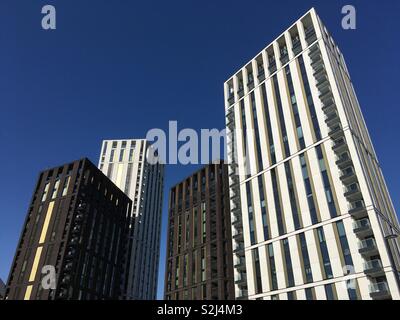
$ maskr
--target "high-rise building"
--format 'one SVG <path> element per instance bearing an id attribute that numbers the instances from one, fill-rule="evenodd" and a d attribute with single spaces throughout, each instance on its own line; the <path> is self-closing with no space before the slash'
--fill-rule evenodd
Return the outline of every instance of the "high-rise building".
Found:
<path id="1" fill-rule="evenodd" d="M 234 253 L 235 277 L 247 277 L 247 281 L 235 285 L 237 298 L 266 299 L 400 299 L 399 280 L 399 223 L 388 191 L 342 54 L 315 11 L 311 9 L 295 23 L 229 79 L 224 85 L 227 130 L 232 219 L 240 219 L 242 224 L 233 224 L 234 243 L 238 246 L 244 245 L 244 250 Z"/>
<path id="2" fill-rule="evenodd" d="M 133 140 L 103 140 L 99 163 L 99 167 L 133 202 L 131 214 L 132 222 L 129 233 L 129 243 L 131 254 L 127 271 L 127 284 L 124 299 L 152 300 L 156 298 L 158 274 L 162 209 L 164 176 L 164 164 L 159 163 L 158 159 L 148 141 L 141 139 Z"/>
<path id="3" fill-rule="evenodd" d="M 0 300 L 4 299 L 5 295 L 6 289 L 4 282 L 3 283 L 2 279 L 0 279 Z"/>
<path id="4" fill-rule="evenodd" d="M 229 190 L 227 166 L 221 163 L 206 166 L 170 189 L 169 214 L 165 283 L 165 300 L 207 300 L 216 299 L 221 300 L 234 299 L 233 267 L 232 260 L 231 222 L 229 204 Z"/>
<path id="5" fill-rule="evenodd" d="M 120 299 L 123 291 L 124 275 L 124 268 L 127 252 L 127 237 L 130 218 L 131 200 L 118 188 L 95 166 L 85 158 L 58 167 L 43 171 L 39 176 L 12 265 L 7 285 L 6 298 L 12 300 L 55 300 L 62 299 L 85 300 Z"/>

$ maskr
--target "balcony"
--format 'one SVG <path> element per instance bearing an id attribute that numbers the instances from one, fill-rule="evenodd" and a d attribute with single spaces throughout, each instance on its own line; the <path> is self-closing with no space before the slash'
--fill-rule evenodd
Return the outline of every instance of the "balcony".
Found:
<path id="1" fill-rule="evenodd" d="M 385 282 L 374 283 L 370 284 L 369 287 L 370 297 L 375 300 L 381 300 L 390 299 L 391 297 L 389 289 L 387 282 L 383 281 Z"/>
<path id="2" fill-rule="evenodd" d="M 245 258 L 241 257 L 235 256 L 234 261 L 234 267 L 239 270 L 244 270 L 245 268 Z"/>
<path id="3" fill-rule="evenodd" d="M 269 67 L 268 67 L 270 74 L 274 73 L 277 70 L 275 58 L 273 58 L 273 57 L 269 59 Z"/>
<path id="4" fill-rule="evenodd" d="M 333 98 L 333 95 L 331 90 L 330 89 L 330 87 L 328 87 L 329 90 L 324 90 L 324 91 L 320 93 L 319 97 L 322 102 L 323 102 L 330 99 L 331 98 Z"/>
<path id="5" fill-rule="evenodd" d="M 343 135 L 343 131 L 341 126 L 339 123 L 337 126 L 333 128 L 329 131 L 329 135 L 334 139 L 335 139 Z"/>
<path id="6" fill-rule="evenodd" d="M 347 150 L 347 144 L 344 138 L 340 138 L 340 139 L 334 141 L 334 146 L 333 144 L 332 149 L 335 153 L 339 153 L 344 151 Z"/>
<path id="7" fill-rule="evenodd" d="M 235 229 L 232 236 L 233 236 L 234 239 L 237 240 L 243 239 L 243 235 L 242 231 L 237 231 L 239 230 Z"/>
<path id="8" fill-rule="evenodd" d="M 265 71 L 263 66 L 259 66 L 258 69 L 258 78 L 259 82 L 261 82 L 265 80 Z"/>
<path id="9" fill-rule="evenodd" d="M 241 300 L 245 299 L 246 297 L 247 299 L 248 294 L 247 290 L 243 289 L 237 289 L 235 293 L 235 295 L 236 299 Z"/>
<path id="10" fill-rule="evenodd" d="M 234 102 L 234 95 L 235 94 L 231 93 L 228 98 L 227 100 L 229 105 L 232 105 Z"/>
<path id="11" fill-rule="evenodd" d="M 312 59 L 317 55 L 320 53 L 319 45 L 317 44 L 316 44 L 312 46 L 309 51 L 309 57 Z"/>
<path id="12" fill-rule="evenodd" d="M 337 156 L 336 165 L 341 169 L 343 169 L 351 165 L 352 164 L 352 160 L 351 159 L 347 153 L 344 153 L 344 154 L 338 157 Z"/>
<path id="13" fill-rule="evenodd" d="M 362 195 L 358 185 L 357 183 L 354 183 L 347 187 L 345 187 L 345 191 L 344 195 L 348 200 L 353 201 L 359 200 L 362 199 Z"/>
<path id="14" fill-rule="evenodd" d="M 236 215 L 236 213 L 232 219 L 232 223 L 236 228 L 237 226 L 237 228 L 241 226 L 241 221 L 242 223 L 241 217 L 240 215 Z"/>
<path id="15" fill-rule="evenodd" d="M 306 40 L 309 45 L 311 44 L 317 39 L 315 29 L 311 26 L 307 28 L 305 28 L 305 34 Z"/>
<path id="16" fill-rule="evenodd" d="M 348 213 L 354 217 L 356 219 L 357 219 L 368 216 L 367 215 L 367 211 L 363 200 L 359 200 L 359 201 L 354 202 L 349 205 L 349 211 Z"/>
<path id="17" fill-rule="evenodd" d="M 248 79 L 247 86 L 248 90 L 252 90 L 254 87 L 254 81 L 253 74 L 251 73 L 248 74 Z"/>
<path id="18" fill-rule="evenodd" d="M 364 262 L 364 273 L 372 277 L 376 277 L 380 276 L 384 274 L 383 266 L 381 260 L 379 259 L 373 259 L 375 260 L 371 260 Z"/>
<path id="19" fill-rule="evenodd" d="M 239 98 L 243 97 L 244 93 L 244 88 L 243 87 L 239 87 L 239 90 L 237 92 Z"/>
<path id="20" fill-rule="evenodd" d="M 339 123 L 340 121 L 339 115 L 336 113 L 338 112 L 334 112 L 327 117 L 326 116 L 325 123 L 330 127 L 332 127 Z"/>
<path id="21" fill-rule="evenodd" d="M 373 234 L 369 219 L 367 218 L 362 218 L 362 219 L 354 221 L 353 224 L 353 230 L 356 235 L 360 237 L 363 237 L 370 236 Z"/>
<path id="22" fill-rule="evenodd" d="M 299 54 L 302 50 L 302 48 L 301 43 L 299 38 L 297 37 L 296 39 L 292 39 L 292 50 L 294 54 L 295 55 Z"/>
<path id="23" fill-rule="evenodd" d="M 320 54 L 312 55 L 314 56 L 310 59 L 312 60 L 311 65 L 314 70 L 318 69 L 322 64 L 322 67 L 324 67 L 324 63 L 322 59 L 322 55 L 319 53 Z"/>
<path id="24" fill-rule="evenodd" d="M 285 64 L 289 61 L 288 51 L 286 47 L 284 47 L 280 49 L 280 60 L 283 66 Z"/>
<path id="25" fill-rule="evenodd" d="M 243 244 L 239 243 L 235 243 L 234 247 L 233 248 L 233 252 L 237 254 L 239 256 L 244 256 L 244 248 Z"/>
<path id="26" fill-rule="evenodd" d="M 235 276 L 235 284 L 240 285 L 242 285 L 247 283 L 247 277 L 245 273 L 237 273 Z"/>
<path id="27" fill-rule="evenodd" d="M 359 242 L 359 253 L 363 255 L 364 256 L 370 256 L 378 254 L 378 251 L 375 240 L 374 238 L 368 238 L 370 239 L 366 239 Z"/>
<path id="28" fill-rule="evenodd" d="M 342 174 L 341 174 L 340 178 L 342 182 L 342 183 L 346 185 L 351 183 L 357 181 L 357 179 L 356 175 L 352 166 L 350 166 L 342 170 Z"/>
<path id="29" fill-rule="evenodd" d="M 317 83 L 317 87 L 319 91 L 322 91 L 328 89 L 326 88 L 330 88 L 330 85 L 329 80 L 326 74 L 324 73 L 320 74 L 315 78 L 315 79 Z"/>
<path id="30" fill-rule="evenodd" d="M 324 113 L 328 113 L 336 109 L 336 107 L 334 99 L 333 98 L 324 102 L 324 107 L 323 105 L 322 110 Z"/>

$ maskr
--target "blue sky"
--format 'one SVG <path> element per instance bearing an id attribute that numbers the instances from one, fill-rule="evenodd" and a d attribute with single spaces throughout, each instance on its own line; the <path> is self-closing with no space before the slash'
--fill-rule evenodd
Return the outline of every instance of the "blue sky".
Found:
<path id="1" fill-rule="evenodd" d="M 150 128 L 168 128 L 168 120 L 177 120 L 179 128 L 224 128 L 223 82 L 309 9 L 314 6 L 344 53 L 394 204 L 399 210 L 400 174 L 398 167 L 400 134 L 398 128 L 399 111 L 397 95 L 399 88 L 398 40 L 400 1 L 317 1 L 205 0 L 201 1 L 183 0 L 159 1 L 51 0 L 1 0 L 0 7 L 0 277 L 6 280 L 37 176 L 40 170 L 86 156 L 97 164 L 102 139 L 142 138 Z M 159 297 L 162 296 L 164 278 L 166 211 L 169 187 L 181 180 L 197 167 L 191 166 L 169 165 L 166 176 L 159 289 Z M 46 4 L 54 4 L 57 10 L 57 31 L 41 30 L 41 7 Z M 357 30 L 344 31 L 341 27 L 341 7 L 349 3 L 355 5 L 357 12 Z"/>

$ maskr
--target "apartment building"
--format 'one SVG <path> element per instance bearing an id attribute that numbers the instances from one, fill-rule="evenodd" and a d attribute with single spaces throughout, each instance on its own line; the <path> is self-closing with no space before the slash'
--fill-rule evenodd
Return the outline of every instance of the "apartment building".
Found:
<path id="1" fill-rule="evenodd" d="M 399 223 L 350 78 L 343 55 L 314 9 L 311 9 L 224 83 L 228 151 L 231 219 L 240 222 L 232 223 L 233 244 L 244 249 L 234 253 L 236 299 L 292 300 L 335 299 L 400 299 L 399 280 L 400 261 L 399 246 Z"/>
<path id="2" fill-rule="evenodd" d="M 100 170 L 116 184 L 133 202 L 130 215 L 132 219 L 129 234 L 129 245 L 131 253 L 127 268 L 128 274 L 124 299 L 152 300 L 156 298 L 158 274 L 162 209 L 164 177 L 164 164 L 157 162 L 157 156 L 147 141 L 143 139 L 133 139 L 129 140 L 103 140 L 99 163 Z"/>
<path id="3" fill-rule="evenodd" d="M 229 202 L 228 168 L 224 163 L 214 163 L 204 167 L 170 189 L 168 225 L 168 234 L 165 279 L 165 300 L 220 300 L 235 299 L 234 295 L 231 224 Z"/>
<path id="4" fill-rule="evenodd" d="M 6 294 L 6 299 L 15 300 L 116 300 L 122 297 L 125 276 L 124 265 L 127 258 L 127 239 L 130 220 L 131 200 L 86 158 L 41 172 L 31 201 L 8 279 Z"/>
<path id="5" fill-rule="evenodd" d="M 5 297 L 6 288 L 4 282 L 3 283 L 2 279 L 0 279 L 0 300 L 4 299 Z"/>

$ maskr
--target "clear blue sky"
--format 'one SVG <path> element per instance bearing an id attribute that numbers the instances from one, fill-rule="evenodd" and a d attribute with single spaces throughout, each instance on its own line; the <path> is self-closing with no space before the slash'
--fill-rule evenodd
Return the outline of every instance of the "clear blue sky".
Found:
<path id="1" fill-rule="evenodd" d="M 169 1 L 75 0 L 1 0 L 0 5 L 0 235 L 0 277 L 6 280 L 38 172 L 46 167 L 58 165 L 85 156 L 97 163 L 102 139 L 142 138 L 150 128 L 167 128 L 169 120 L 177 120 L 179 128 L 224 128 L 223 82 L 311 7 L 315 7 L 344 53 L 395 207 L 400 210 L 399 129 L 399 53 L 400 1 L 350 1 L 357 8 L 357 31 L 341 30 L 341 7 L 349 1 L 299 1 L 173 0 Z M 163 290 L 165 251 L 166 210 L 169 187 L 182 179 L 196 168 L 190 166 L 167 166 L 166 177 L 159 292 L 161 298 Z M 46 32 L 41 29 L 41 6 L 52 3 L 57 8 L 57 31 Z"/>

